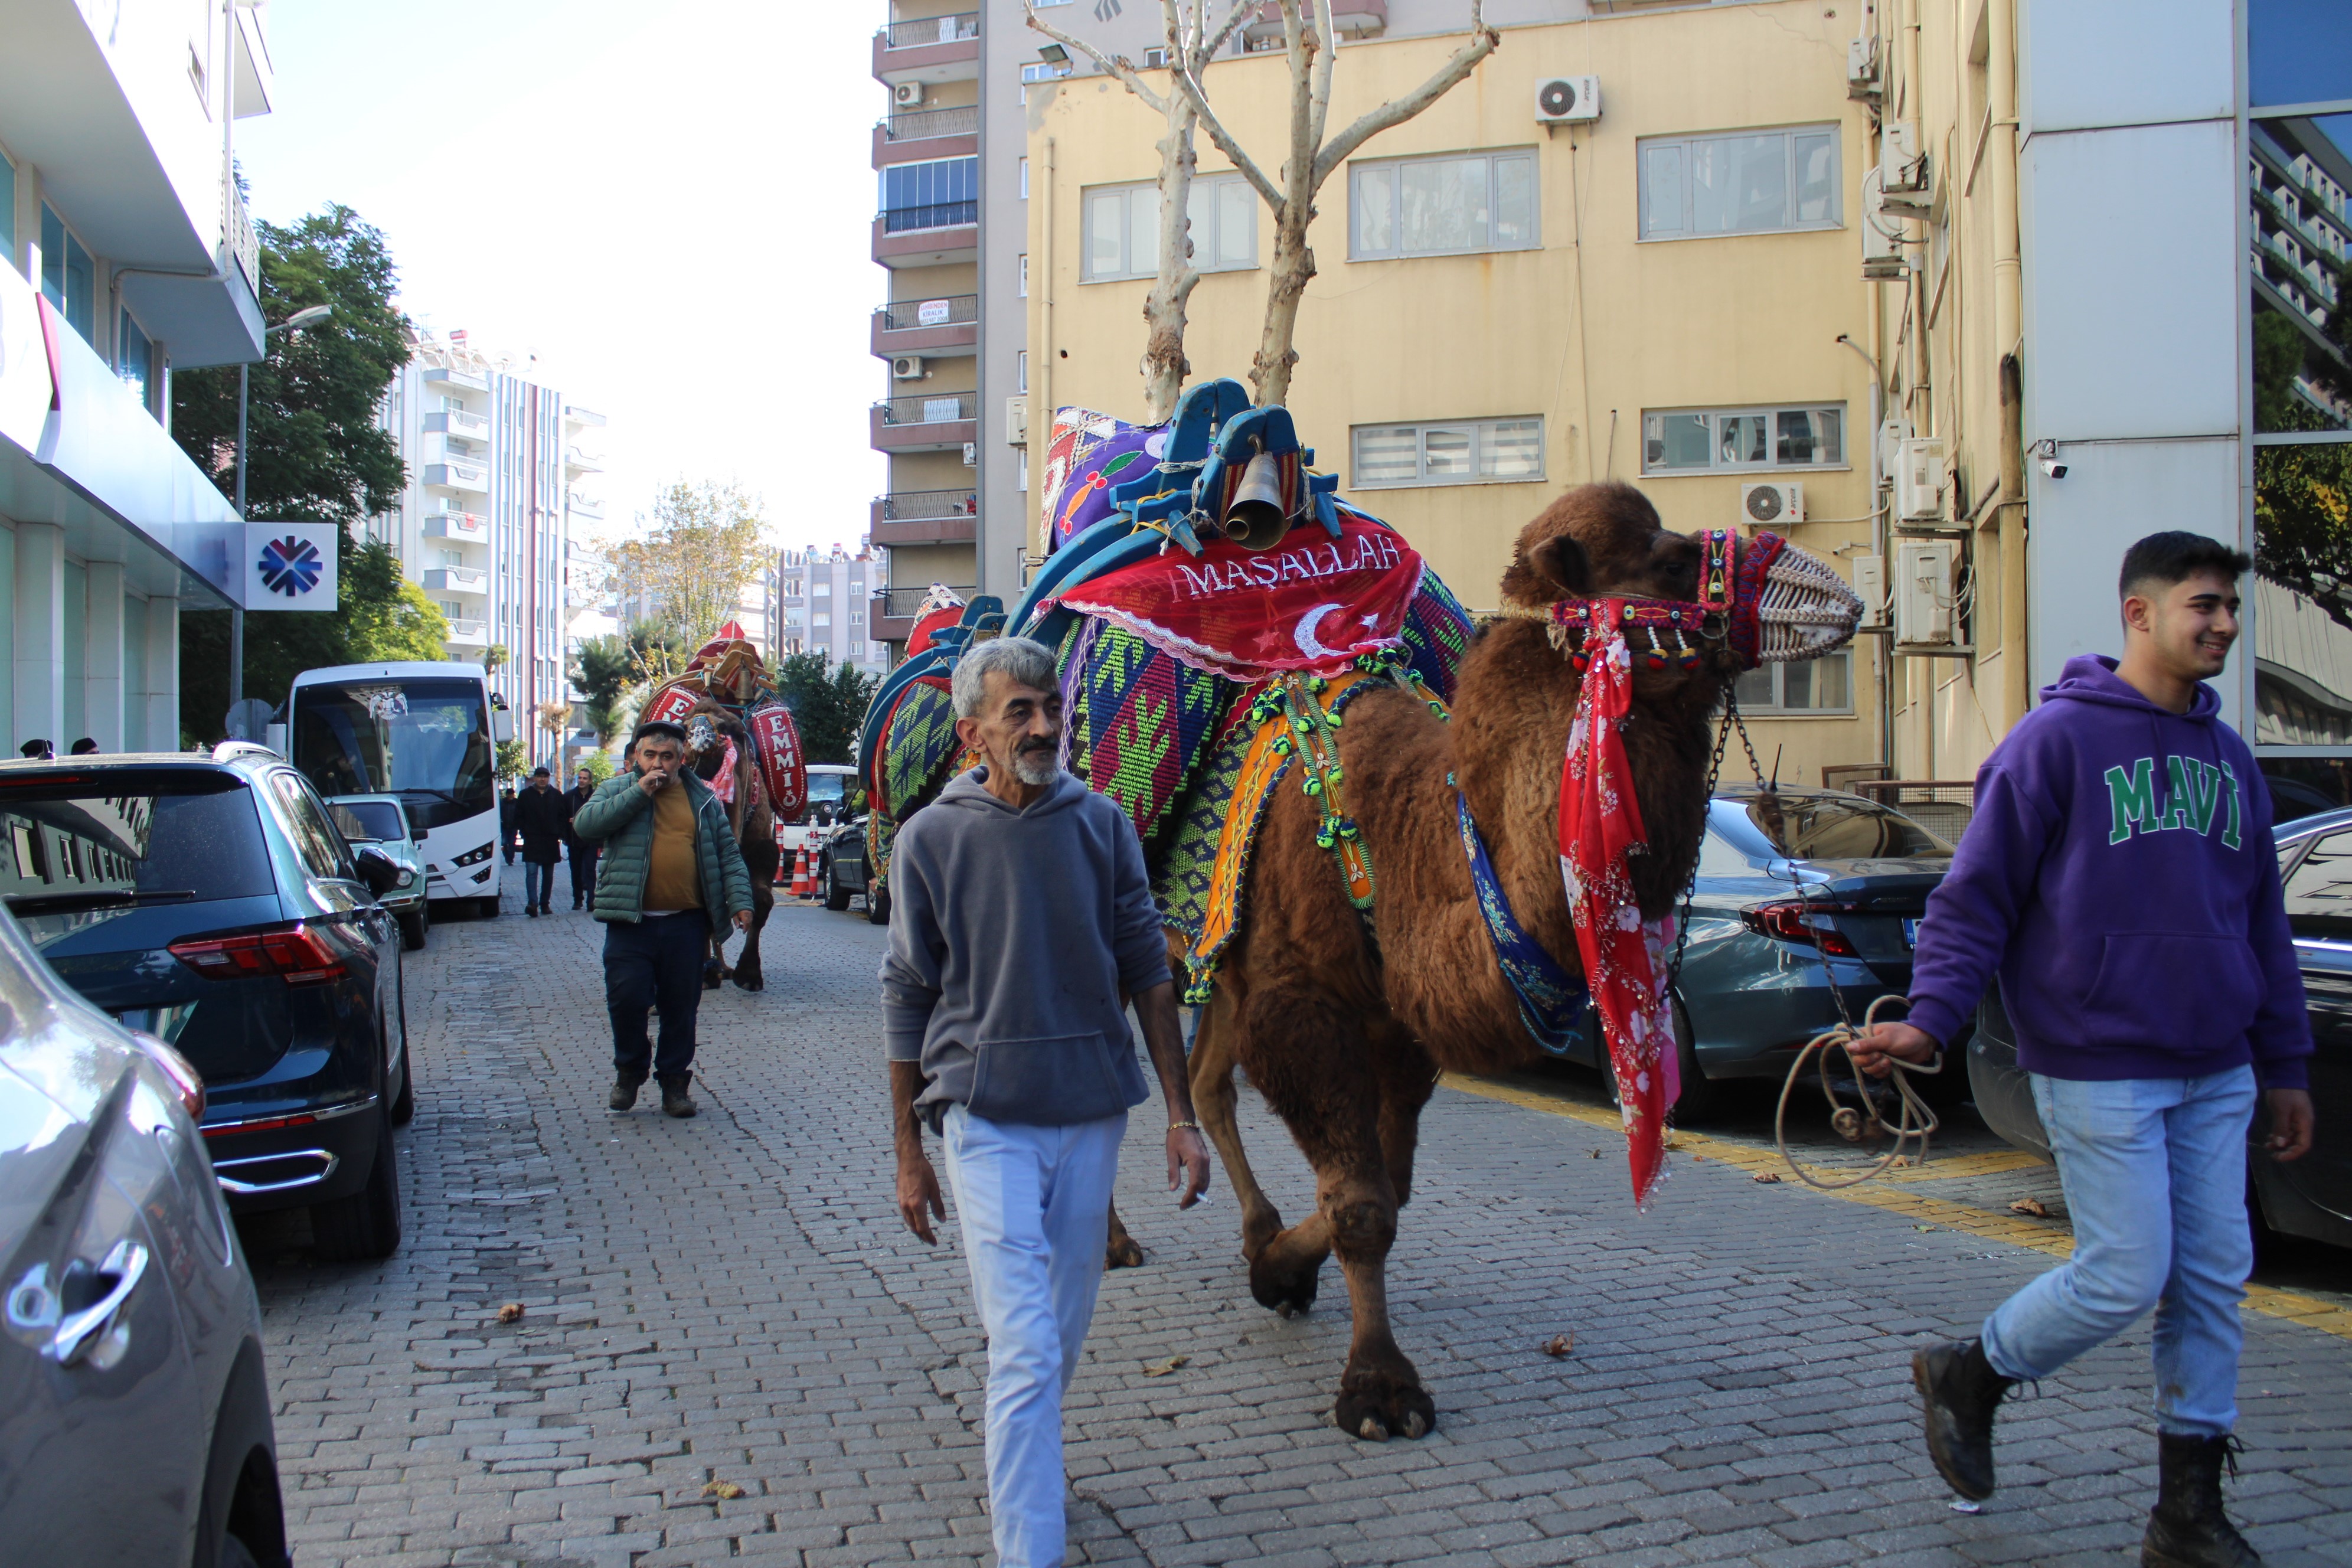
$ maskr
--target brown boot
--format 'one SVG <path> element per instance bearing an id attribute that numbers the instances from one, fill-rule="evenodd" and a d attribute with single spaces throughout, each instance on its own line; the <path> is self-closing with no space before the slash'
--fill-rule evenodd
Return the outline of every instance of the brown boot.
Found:
<path id="1" fill-rule="evenodd" d="M 1996 1487 L 1991 1442 L 1994 1416 L 1999 1402 L 2015 1384 L 1991 1368 L 1979 1340 L 1947 1343 L 1916 1352 L 1912 1362 L 1915 1384 L 1923 1398 L 1927 1447 L 1938 1473 L 1952 1490 L 1966 1500 L 1980 1501 L 1991 1496 Z"/>
<path id="2" fill-rule="evenodd" d="M 615 1081 L 608 1096 L 608 1108 L 614 1111 L 624 1112 L 630 1110 L 635 1105 L 640 1088 L 639 1082 L 620 1076 Z"/>
<path id="3" fill-rule="evenodd" d="M 690 1118 L 698 1114 L 698 1108 L 688 1092 L 690 1076 L 680 1076 L 661 1080 L 662 1109 L 665 1115 L 675 1118 Z"/>
<path id="4" fill-rule="evenodd" d="M 2223 1510 L 2221 1479 L 2224 1466 L 2236 1474 L 2234 1436 L 2205 1437 L 2159 1432 L 2160 1490 L 2144 1537 L 2141 1559 L 2143 1568 L 2257 1568 L 2261 1557 L 2233 1527 Z"/>

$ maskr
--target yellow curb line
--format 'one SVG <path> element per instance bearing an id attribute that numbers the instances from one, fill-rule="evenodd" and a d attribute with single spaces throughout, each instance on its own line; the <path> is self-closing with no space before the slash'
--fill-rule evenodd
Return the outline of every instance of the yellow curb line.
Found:
<path id="1" fill-rule="evenodd" d="M 2072 1234 L 2024 1216 L 2010 1217 L 1899 1186 L 1872 1183 L 1828 1193 L 1792 1182 L 1796 1190 L 1883 1209 L 1985 1239 L 2004 1242 L 2060 1258 L 2072 1256 Z M 1443 1087 L 1622 1133 L 1622 1121 L 1616 1113 L 1467 1076 L 1447 1072 L 1440 1080 Z M 2254 1311 L 2352 1340 L 2352 1310 L 2295 1292 L 2249 1284 L 2244 1303 Z M 1668 1149 L 1699 1159 L 1715 1161 L 1754 1173 L 1786 1170 L 1777 1151 L 1736 1143 L 1678 1129 L 1670 1135 Z M 2042 1163 L 2021 1151 L 1994 1151 L 1886 1173 L 1883 1181 L 1914 1183 L 1999 1173 Z M 1853 1173 L 1815 1165 L 1813 1173 L 1831 1178 Z"/>

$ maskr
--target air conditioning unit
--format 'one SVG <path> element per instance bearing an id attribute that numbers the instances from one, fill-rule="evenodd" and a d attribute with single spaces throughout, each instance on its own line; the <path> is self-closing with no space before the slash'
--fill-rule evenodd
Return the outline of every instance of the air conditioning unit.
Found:
<path id="1" fill-rule="evenodd" d="M 1143 68 L 1166 68 L 1169 64 L 1169 51 L 1165 47 L 1149 47 L 1144 51 L 1142 63 Z"/>
<path id="2" fill-rule="evenodd" d="M 899 109 L 919 109 L 925 100 L 925 87 L 921 81 L 907 81 L 893 85 L 893 106 Z"/>
<path id="3" fill-rule="evenodd" d="M 1849 99 L 1868 101 L 1878 100 L 1883 91 L 1880 38 L 1874 34 L 1858 37 L 1849 40 L 1846 76 Z"/>
<path id="4" fill-rule="evenodd" d="M 891 372 L 894 381 L 910 381 L 924 379 L 928 374 L 923 356 L 909 354 L 894 356 L 891 362 Z"/>
<path id="5" fill-rule="evenodd" d="M 1799 483 L 1765 482 L 1742 484 L 1740 494 L 1741 510 L 1746 521 L 1759 527 L 1768 527 L 1804 521 L 1802 484 Z"/>
<path id="6" fill-rule="evenodd" d="M 1919 149 L 1916 122 L 1889 121 L 1882 130 L 1880 199 L 1888 211 L 1910 217 L 1927 217 L 1930 212 L 1932 183 L 1928 155 Z"/>
<path id="7" fill-rule="evenodd" d="M 1862 220 L 1863 279 L 1866 281 L 1902 281 L 1909 276 L 1909 263 L 1904 253 L 1903 218 L 1887 210 L 1883 194 L 1879 189 L 1880 171 L 1874 168 L 1865 172 L 1862 181 Z"/>
<path id="8" fill-rule="evenodd" d="M 1944 520 L 1946 482 L 1945 442 L 1940 438 L 1913 437 L 1898 442 L 1896 464 L 1893 471 L 1895 515 L 1901 521 L 1936 521 Z"/>
<path id="9" fill-rule="evenodd" d="M 1009 446 L 1025 446 L 1028 440 L 1027 425 L 1027 399 L 1025 395 L 1015 395 L 1005 398 L 1005 440 Z"/>
<path id="10" fill-rule="evenodd" d="M 1886 619 L 1886 597 L 1884 558 L 1877 553 L 1855 555 L 1852 563 L 1853 590 L 1862 602 L 1863 609 L 1860 625 L 1865 627 L 1884 626 Z"/>
<path id="11" fill-rule="evenodd" d="M 1959 542 L 1951 539 L 1905 538 L 1896 542 L 1896 577 L 1893 597 L 1896 643 L 1913 646 L 1955 646 L 1958 640 L 1958 596 Z"/>
<path id="12" fill-rule="evenodd" d="M 1602 111 L 1599 77 L 1591 75 L 1549 79 L 1538 84 L 1536 98 L 1536 117 L 1540 124 L 1560 124 L 1596 121 Z"/>

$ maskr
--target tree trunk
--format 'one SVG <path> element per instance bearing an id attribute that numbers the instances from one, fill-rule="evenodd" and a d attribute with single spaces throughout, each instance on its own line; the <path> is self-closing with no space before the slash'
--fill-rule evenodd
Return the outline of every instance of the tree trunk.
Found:
<path id="1" fill-rule="evenodd" d="M 1300 303 L 1305 289 L 1317 273 L 1314 254 L 1307 243 L 1307 230 L 1314 213 L 1311 200 L 1294 192 L 1276 214 L 1275 247 L 1261 345 L 1250 374 L 1258 405 L 1286 404 L 1292 370 L 1299 358 L 1292 343 Z"/>
<path id="2" fill-rule="evenodd" d="M 1159 211 L 1159 248 L 1156 279 L 1142 309 L 1149 333 L 1140 366 L 1144 383 L 1146 424 L 1161 424 L 1172 417 L 1191 367 L 1183 351 L 1189 297 L 1200 276 L 1192 267 L 1188 221 L 1189 192 L 1197 163 L 1192 134 L 1197 114 L 1190 100 L 1172 92 L 1166 101 L 1166 131 L 1160 142 Z"/>

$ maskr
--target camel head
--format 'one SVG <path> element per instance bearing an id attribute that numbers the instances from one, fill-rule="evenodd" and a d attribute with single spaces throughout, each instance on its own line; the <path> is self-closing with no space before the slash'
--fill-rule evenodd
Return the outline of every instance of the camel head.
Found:
<path id="1" fill-rule="evenodd" d="M 740 720 L 728 707 L 706 698 L 681 721 L 688 735 L 687 751 L 688 763 L 705 783 L 716 777 L 725 759 L 728 741 L 734 741 L 739 759 L 751 755 L 749 734 Z"/>

